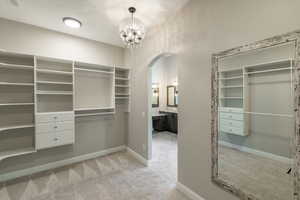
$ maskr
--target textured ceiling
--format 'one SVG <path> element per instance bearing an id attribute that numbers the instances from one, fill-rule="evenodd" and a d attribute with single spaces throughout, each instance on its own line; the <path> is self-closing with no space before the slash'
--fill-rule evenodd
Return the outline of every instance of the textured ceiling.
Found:
<path id="1" fill-rule="evenodd" d="M 136 16 L 143 21 L 148 29 L 152 26 L 161 22 L 185 5 L 188 0 L 0 0 L 0 17 L 21 22 L 38 26 L 53 30 L 71 34 L 74 35 L 115 45 L 123 46 L 121 40 L 119 39 L 118 26 L 121 20 L 130 16 L 127 10 L 129 6 L 134 6 L 137 8 L 137 12 Z M 78 18 L 84 25 L 79 29 L 71 29 L 65 26 L 62 22 L 62 18 L 68 16 Z"/>

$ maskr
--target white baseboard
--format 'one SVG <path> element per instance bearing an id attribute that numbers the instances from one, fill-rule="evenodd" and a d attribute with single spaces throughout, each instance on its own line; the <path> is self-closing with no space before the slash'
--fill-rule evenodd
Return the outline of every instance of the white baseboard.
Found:
<path id="1" fill-rule="evenodd" d="M 179 182 L 177 182 L 176 187 L 176 189 L 184 194 L 189 198 L 192 200 L 205 200 L 204 198 L 200 196 L 196 193 L 186 186 L 182 184 Z"/>
<path id="2" fill-rule="evenodd" d="M 282 156 L 277 155 L 270 153 L 258 150 L 243 146 L 238 145 L 223 141 L 219 141 L 219 144 L 224 146 L 238 150 L 244 152 L 253 154 L 270 159 L 290 164 L 293 160 L 289 158 Z"/>
<path id="3" fill-rule="evenodd" d="M 0 182 L 6 181 L 36 173 L 44 171 L 53 169 L 67 165 L 73 164 L 79 162 L 107 155 L 113 153 L 121 151 L 126 150 L 126 145 L 116 147 L 107 149 L 101 151 L 74 157 L 67 159 L 54 162 L 48 163 L 44 165 L 37 166 L 30 168 L 16 171 L 7 173 L 2 175 L 0 175 Z"/>
<path id="4" fill-rule="evenodd" d="M 139 161 L 146 166 L 150 165 L 149 164 L 148 160 L 147 160 L 142 156 L 133 150 L 131 148 L 127 147 L 127 151 L 135 158 Z"/>

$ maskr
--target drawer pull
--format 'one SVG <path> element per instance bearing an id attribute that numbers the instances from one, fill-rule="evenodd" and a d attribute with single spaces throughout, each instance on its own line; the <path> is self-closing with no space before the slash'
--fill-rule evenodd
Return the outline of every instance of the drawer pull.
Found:
<path id="1" fill-rule="evenodd" d="M 58 141 L 58 138 L 54 138 L 54 141 Z"/>
<path id="2" fill-rule="evenodd" d="M 54 126 L 55 129 L 59 128 L 57 127 L 59 126 Z"/>

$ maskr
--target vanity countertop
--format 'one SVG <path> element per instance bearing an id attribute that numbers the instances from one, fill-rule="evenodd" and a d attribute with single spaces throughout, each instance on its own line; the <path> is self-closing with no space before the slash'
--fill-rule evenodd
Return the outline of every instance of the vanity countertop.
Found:
<path id="1" fill-rule="evenodd" d="M 161 110 L 158 112 L 163 113 L 174 113 L 178 114 L 178 111 L 172 110 Z"/>
<path id="2" fill-rule="evenodd" d="M 162 113 L 156 113 L 151 116 L 154 117 L 166 116 L 166 114 Z"/>

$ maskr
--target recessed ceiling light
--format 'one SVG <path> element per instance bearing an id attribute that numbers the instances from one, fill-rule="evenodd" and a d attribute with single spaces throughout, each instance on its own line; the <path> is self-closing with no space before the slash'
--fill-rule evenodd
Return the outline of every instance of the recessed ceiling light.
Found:
<path id="1" fill-rule="evenodd" d="M 64 24 L 69 27 L 74 28 L 80 28 L 82 24 L 80 21 L 74 18 L 70 17 L 64 17 L 63 20 Z"/>

